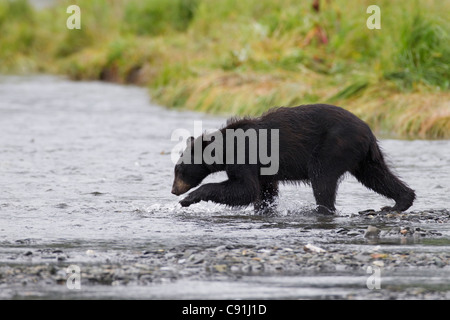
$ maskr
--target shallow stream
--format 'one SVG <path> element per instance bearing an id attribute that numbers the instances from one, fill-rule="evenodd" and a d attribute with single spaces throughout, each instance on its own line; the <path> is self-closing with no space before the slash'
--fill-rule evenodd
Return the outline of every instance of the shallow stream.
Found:
<path id="1" fill-rule="evenodd" d="M 178 205 L 179 198 L 170 193 L 173 179 L 173 165 L 170 154 L 177 142 L 171 140 L 172 131 L 180 127 L 194 132 L 194 121 L 202 120 L 203 129 L 219 128 L 227 119 L 197 113 L 166 109 L 152 104 L 146 90 L 142 88 L 95 82 L 74 82 L 51 76 L 1 76 L 0 81 L 0 267 L 28 266 L 53 264 L 61 268 L 70 264 L 91 265 L 110 263 L 123 264 L 130 257 L 149 250 L 193 249 L 200 250 L 225 246 L 236 248 L 289 248 L 302 251 L 303 246 L 310 243 L 335 252 L 351 252 L 366 251 L 374 247 L 381 252 L 417 252 L 444 254 L 444 265 L 429 274 L 411 271 L 385 277 L 385 283 L 402 286 L 438 283 L 440 291 L 449 292 L 450 224 L 444 210 L 450 208 L 450 141 L 396 140 L 381 140 L 381 145 L 395 171 L 416 191 L 417 200 L 408 212 L 429 212 L 428 217 L 414 220 L 364 218 L 357 212 L 368 209 L 378 209 L 393 202 L 366 189 L 349 175 L 341 184 L 338 192 L 336 217 L 318 217 L 310 213 L 315 201 L 309 186 L 282 186 L 277 215 L 270 217 L 255 216 L 252 209 L 232 209 L 211 203 L 200 203 L 185 209 Z M 133 284 L 106 285 L 86 284 L 82 290 L 71 291 L 59 282 L 28 283 L 25 287 L 0 277 L 0 298 L 49 297 L 174 298 L 255 298 L 346 297 L 350 294 L 364 294 L 366 277 L 345 272 L 341 277 L 319 273 L 268 274 L 244 275 L 237 280 L 230 277 L 197 278 L 189 276 L 145 285 Z M 371 224 L 384 231 L 394 226 L 403 227 L 404 223 L 413 228 L 419 227 L 429 233 L 422 237 L 388 236 L 371 243 L 360 233 Z M 440 212 L 441 222 L 431 223 L 434 211 Z M 224 175 L 218 174 L 207 181 L 224 179 Z"/>

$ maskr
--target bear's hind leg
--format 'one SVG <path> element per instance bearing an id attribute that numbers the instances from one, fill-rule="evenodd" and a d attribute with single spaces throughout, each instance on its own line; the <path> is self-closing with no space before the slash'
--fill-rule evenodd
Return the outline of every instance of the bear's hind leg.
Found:
<path id="1" fill-rule="evenodd" d="M 411 207 L 415 198 L 415 192 L 411 189 L 392 173 L 384 162 L 383 160 L 377 161 L 366 160 L 361 162 L 357 169 L 356 169 L 351 172 L 356 178 L 360 182 L 368 188 L 384 196 L 395 200 L 396 204 L 392 207 L 383 207 L 382 211 L 404 211 Z"/>
<path id="2" fill-rule="evenodd" d="M 316 200 L 317 207 L 316 212 L 324 214 L 334 214 L 336 210 L 335 206 L 336 194 L 340 177 L 347 171 L 347 162 L 341 158 L 335 157 L 330 157 L 325 154 L 317 157 L 309 164 L 309 178 L 313 191 L 314 196 Z"/>
<path id="3" fill-rule="evenodd" d="M 336 209 L 335 207 L 336 191 L 339 177 L 336 177 L 323 175 L 315 178 L 311 179 L 311 183 L 313 191 L 314 196 L 316 200 L 316 204 L 318 205 L 317 209 L 316 209 L 318 213 L 327 214 L 334 214 Z"/>

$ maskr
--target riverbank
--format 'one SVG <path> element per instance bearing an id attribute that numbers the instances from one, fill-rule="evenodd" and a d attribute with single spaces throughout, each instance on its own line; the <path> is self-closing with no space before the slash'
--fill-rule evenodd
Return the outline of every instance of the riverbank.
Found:
<path id="1" fill-rule="evenodd" d="M 438 250 L 439 244 L 448 246 L 448 235 L 436 231 L 436 226 L 449 225 L 450 215 L 449 210 L 431 210 L 397 214 L 365 211 L 348 218 L 358 222 L 359 228 L 350 228 L 345 224 L 339 224 L 327 231 L 327 242 L 317 246 L 301 242 L 283 247 L 263 245 L 231 245 L 209 246 L 205 244 L 194 246 L 169 246 L 151 247 L 139 250 L 89 249 L 84 251 L 69 247 L 33 247 L 37 244 L 25 239 L 0 250 L 0 280 L 1 298 L 29 299 L 34 298 L 132 298 L 185 299 L 299 299 L 450 299 L 450 252 Z M 314 233 L 315 225 L 298 228 L 299 233 Z M 78 279 L 69 280 L 76 270 Z M 416 244 L 414 251 L 407 244 Z M 79 288 L 74 287 L 77 280 Z M 433 248 L 432 241 L 438 246 Z"/>
<path id="2" fill-rule="evenodd" d="M 4 36 L 0 40 L 0 72 L 19 73 L 41 72 L 67 75 L 77 80 L 100 80 L 139 85 L 149 88 L 153 101 L 170 108 L 192 110 L 225 115 L 258 115 L 274 106 L 291 106 L 309 103 L 331 103 L 345 107 L 366 121 L 378 135 L 407 138 L 450 138 L 450 67 L 449 23 L 445 13 L 450 11 L 448 2 L 429 0 L 410 4 L 378 1 L 382 11 L 382 29 L 373 30 L 366 28 L 367 3 L 349 7 L 344 0 L 321 1 L 319 9 L 314 9 L 309 1 L 300 2 L 246 1 L 223 0 L 218 3 L 200 0 L 140 1 L 76 1 L 82 10 L 81 30 L 66 29 L 67 7 L 74 1 L 60 1 L 53 7 L 35 10 L 22 0 L 0 3 L 0 30 Z"/>

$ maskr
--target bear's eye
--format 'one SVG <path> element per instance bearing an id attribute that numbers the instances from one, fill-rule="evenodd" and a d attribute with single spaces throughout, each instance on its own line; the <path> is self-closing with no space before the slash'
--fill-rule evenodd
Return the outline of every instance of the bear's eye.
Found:
<path id="1" fill-rule="evenodd" d="M 182 170 L 180 166 L 175 166 L 175 173 L 181 175 L 182 174 Z"/>

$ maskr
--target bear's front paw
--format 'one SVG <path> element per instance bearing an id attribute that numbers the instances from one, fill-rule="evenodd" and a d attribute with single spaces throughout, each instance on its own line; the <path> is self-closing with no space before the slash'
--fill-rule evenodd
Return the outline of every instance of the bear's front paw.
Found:
<path id="1" fill-rule="evenodd" d="M 179 202 L 182 207 L 188 207 L 192 204 L 200 202 L 200 199 L 196 199 L 194 196 L 190 195 L 189 195 L 183 199 Z"/>
<path id="2" fill-rule="evenodd" d="M 179 202 L 182 207 L 188 207 L 193 203 L 185 199 L 184 199 L 180 201 Z"/>

